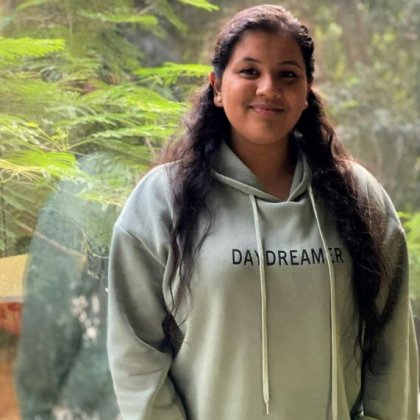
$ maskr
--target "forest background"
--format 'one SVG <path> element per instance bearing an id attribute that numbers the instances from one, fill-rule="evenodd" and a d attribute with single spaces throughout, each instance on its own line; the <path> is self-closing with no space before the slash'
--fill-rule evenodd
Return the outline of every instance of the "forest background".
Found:
<path id="1" fill-rule="evenodd" d="M 226 17 L 244 7 L 264 2 L 253 1 L 205 0 L 4 0 L 0 5 L 0 258 L 27 253 L 39 213 L 48 195 L 62 181 L 78 184 L 77 197 L 119 209 L 138 178 L 145 172 L 162 146 L 182 129 L 179 122 L 188 107 L 188 97 L 205 79 L 217 29 Z M 280 3 L 291 10 L 310 27 L 316 42 L 316 88 L 323 96 L 338 133 L 348 150 L 380 180 L 395 203 L 406 229 L 410 251 L 411 295 L 416 318 L 420 319 L 420 0 L 285 0 Z M 91 173 L 78 164 L 82 158 L 100 154 L 104 170 Z"/>

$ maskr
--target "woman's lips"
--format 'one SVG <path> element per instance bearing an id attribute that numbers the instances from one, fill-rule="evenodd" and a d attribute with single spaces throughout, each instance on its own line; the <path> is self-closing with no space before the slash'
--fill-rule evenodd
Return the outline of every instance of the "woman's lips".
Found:
<path id="1" fill-rule="evenodd" d="M 250 105 L 250 108 L 259 115 L 264 116 L 269 116 L 267 117 L 273 116 L 277 116 L 281 113 L 284 112 L 284 108 L 277 106 L 261 104 L 254 104 Z"/>

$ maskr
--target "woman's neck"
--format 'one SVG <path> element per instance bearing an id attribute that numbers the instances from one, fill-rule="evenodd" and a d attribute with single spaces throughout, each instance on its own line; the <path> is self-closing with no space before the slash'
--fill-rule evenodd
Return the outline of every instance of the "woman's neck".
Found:
<path id="1" fill-rule="evenodd" d="M 291 186 L 296 162 L 294 154 L 287 140 L 285 142 L 266 145 L 262 145 L 250 143 L 238 143 L 232 142 L 231 146 L 233 150 L 241 160 L 257 177 L 264 188 L 264 191 L 281 199 L 287 199 L 290 193 Z"/>

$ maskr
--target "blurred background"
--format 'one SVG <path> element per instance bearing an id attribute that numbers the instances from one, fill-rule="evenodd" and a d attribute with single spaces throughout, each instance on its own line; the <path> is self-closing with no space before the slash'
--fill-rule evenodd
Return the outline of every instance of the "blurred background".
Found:
<path id="1" fill-rule="evenodd" d="M 240 0 L 0 0 L 0 419 L 115 419 L 119 417 L 110 380 L 105 350 L 107 259 L 112 226 L 129 192 L 151 164 L 162 146 L 181 129 L 179 122 L 188 105 L 189 96 L 205 79 L 217 30 L 226 19 L 239 9 L 264 2 Z M 280 4 L 288 8 L 310 28 L 316 43 L 316 88 L 323 96 L 337 132 L 349 151 L 381 181 L 396 205 L 406 230 L 410 250 L 411 294 L 417 329 L 420 333 L 420 0 L 283 0 Z"/>

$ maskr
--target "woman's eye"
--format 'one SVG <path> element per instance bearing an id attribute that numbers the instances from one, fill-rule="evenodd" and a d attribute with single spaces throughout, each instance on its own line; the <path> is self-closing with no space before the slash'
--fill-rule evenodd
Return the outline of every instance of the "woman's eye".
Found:
<path id="1" fill-rule="evenodd" d="M 258 75 L 258 71 L 256 69 L 252 68 L 245 68 L 240 70 L 240 74 L 245 76 L 248 77 L 254 77 Z"/>
<path id="2" fill-rule="evenodd" d="M 297 74 L 293 71 L 283 71 L 281 72 L 280 73 L 280 77 L 283 78 L 289 79 L 293 79 L 297 78 Z"/>

